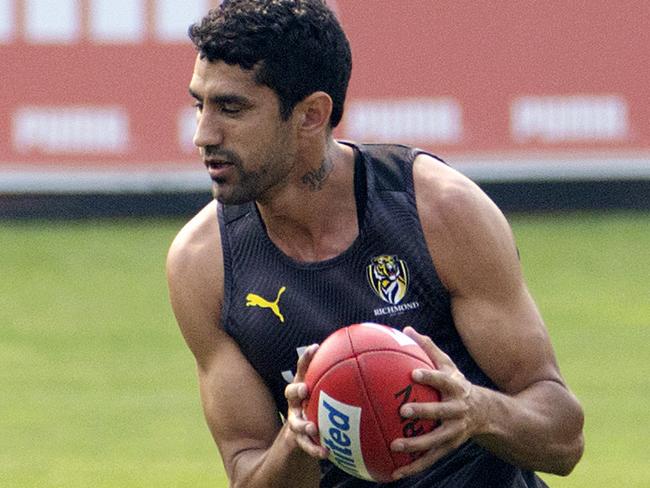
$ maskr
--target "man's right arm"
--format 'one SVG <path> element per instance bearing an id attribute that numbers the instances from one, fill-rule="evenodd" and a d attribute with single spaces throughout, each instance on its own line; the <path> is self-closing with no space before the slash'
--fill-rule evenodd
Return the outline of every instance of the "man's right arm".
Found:
<path id="1" fill-rule="evenodd" d="M 170 249 L 167 262 L 167 273 L 171 304 L 181 331 L 196 360 L 202 404 L 208 425 L 220 452 L 231 486 L 248 488 L 285 486 L 318 488 L 320 475 L 318 462 L 299 447 L 295 434 L 281 423 L 270 393 L 260 377 L 243 355 L 235 341 L 220 327 L 220 314 L 223 297 L 223 270 L 219 232 L 214 201 L 204 209 L 182 229 Z"/>

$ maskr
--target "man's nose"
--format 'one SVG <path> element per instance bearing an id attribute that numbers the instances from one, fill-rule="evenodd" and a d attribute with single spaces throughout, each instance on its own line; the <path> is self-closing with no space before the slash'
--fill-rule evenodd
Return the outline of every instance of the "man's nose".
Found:
<path id="1" fill-rule="evenodd" d="M 222 144 L 223 140 L 223 130 L 215 114 L 208 110 L 204 109 L 197 117 L 197 127 L 193 138 L 193 142 L 198 148 L 209 146 L 218 146 Z"/>

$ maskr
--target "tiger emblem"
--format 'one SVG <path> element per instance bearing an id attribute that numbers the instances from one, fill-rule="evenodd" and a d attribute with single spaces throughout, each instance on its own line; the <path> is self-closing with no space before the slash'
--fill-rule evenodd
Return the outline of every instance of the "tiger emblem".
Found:
<path id="1" fill-rule="evenodd" d="M 384 301 L 393 305 L 399 304 L 406 294 L 409 282 L 409 272 L 406 262 L 400 259 L 395 255 L 381 255 L 373 258 L 367 268 L 367 276 L 369 284 L 375 293 Z"/>

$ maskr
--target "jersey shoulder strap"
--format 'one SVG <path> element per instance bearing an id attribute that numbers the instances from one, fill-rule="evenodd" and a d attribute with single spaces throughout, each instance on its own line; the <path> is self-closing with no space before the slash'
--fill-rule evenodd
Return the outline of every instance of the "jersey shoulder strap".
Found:
<path id="1" fill-rule="evenodd" d="M 396 144 L 357 144 L 356 146 L 366 159 L 369 167 L 372 168 L 375 191 L 408 191 L 412 186 L 413 179 L 412 174 L 412 169 L 413 163 L 417 156 L 421 154 L 426 154 L 444 163 L 444 161 L 433 154 L 421 149 L 404 145 Z"/>

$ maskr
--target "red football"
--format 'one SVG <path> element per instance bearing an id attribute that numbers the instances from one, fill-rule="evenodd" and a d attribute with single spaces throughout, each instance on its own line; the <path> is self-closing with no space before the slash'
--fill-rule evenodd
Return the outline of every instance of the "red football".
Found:
<path id="1" fill-rule="evenodd" d="M 362 323 L 349 326 L 332 333 L 320 346 L 308 368 L 305 381 L 311 395 L 304 405 L 305 416 L 318 425 L 320 438 L 315 441 L 328 448 L 330 461 L 346 472 L 358 478 L 379 482 L 390 482 L 392 472 L 399 467 L 408 464 L 418 457 L 418 453 L 399 453 L 391 451 L 390 444 L 394 439 L 424 434 L 434 429 L 438 423 L 433 421 L 403 418 L 398 411 L 405 402 L 439 402 L 439 394 L 435 389 L 413 382 L 411 374 L 414 369 L 435 367 L 424 351 L 410 338 L 396 329 L 372 323 Z"/>

